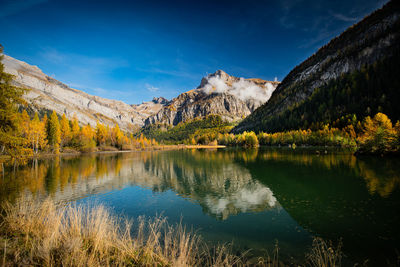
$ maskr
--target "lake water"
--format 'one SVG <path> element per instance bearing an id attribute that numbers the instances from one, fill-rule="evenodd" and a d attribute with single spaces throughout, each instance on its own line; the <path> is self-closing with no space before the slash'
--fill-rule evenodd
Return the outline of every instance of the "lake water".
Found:
<path id="1" fill-rule="evenodd" d="M 301 262 L 311 245 L 314 236 L 319 236 L 334 243 L 342 239 L 345 264 L 362 263 L 368 258 L 370 265 L 384 265 L 388 260 L 395 263 L 400 252 L 400 191 L 400 165 L 398 159 L 376 158 L 357 158 L 349 154 L 333 152 L 316 154 L 314 150 L 298 149 L 279 149 L 240 150 L 232 149 L 210 150 L 187 150 L 97 154 L 77 156 L 66 156 L 38 160 L 16 170 L 6 167 L 0 180 L 0 201 L 15 200 L 19 195 L 28 193 L 40 197 L 49 195 L 58 201 L 97 202 L 111 208 L 115 213 L 133 218 L 141 215 L 152 216 L 163 214 L 170 223 L 181 222 L 195 230 L 211 243 L 233 242 L 234 250 L 241 251 L 251 249 L 251 255 L 258 256 L 271 252 L 277 241 L 280 249 L 280 258 L 288 262 Z"/>

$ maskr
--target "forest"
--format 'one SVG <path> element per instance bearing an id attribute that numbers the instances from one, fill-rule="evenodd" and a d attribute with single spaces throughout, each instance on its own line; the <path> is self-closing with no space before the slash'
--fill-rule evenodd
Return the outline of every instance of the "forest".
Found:
<path id="1" fill-rule="evenodd" d="M 378 113 L 383 113 L 388 115 L 390 119 L 396 120 L 400 119 L 400 107 L 395 100 L 400 98 L 400 82 L 398 78 L 400 74 L 400 70 L 397 65 L 400 60 L 400 53 L 398 50 L 395 55 L 370 65 L 364 66 L 358 71 L 341 75 L 339 79 L 332 80 L 324 86 L 315 89 L 312 94 L 303 101 L 299 102 L 293 103 L 291 107 L 280 113 L 273 115 L 268 115 L 268 110 L 264 108 L 260 108 L 242 122 L 239 126 L 248 123 L 256 125 L 252 130 L 257 132 L 262 131 L 278 132 L 290 130 L 305 129 L 319 130 L 325 125 L 329 124 L 336 127 L 343 127 L 349 119 L 358 118 L 364 118 L 368 116 L 373 116 Z M 304 85 L 300 83 L 294 85 L 291 91 L 304 90 Z M 262 123 L 251 123 L 258 121 Z"/>
<path id="2" fill-rule="evenodd" d="M 204 139 L 223 145 L 232 146 L 255 147 L 260 145 L 267 146 L 289 146 L 293 148 L 297 146 L 317 146 L 342 147 L 349 148 L 360 154 L 391 154 L 398 153 L 400 149 L 400 123 L 398 120 L 394 126 L 388 116 L 382 113 L 378 113 L 373 117 L 367 117 L 361 122 L 356 120 L 350 121 L 351 123 L 342 128 L 331 127 L 325 124 L 322 129 L 316 130 L 307 129 L 305 130 L 293 130 L 271 133 L 260 132 L 257 134 L 252 131 L 239 134 L 226 133 L 208 134 L 197 136 L 193 136 L 190 140 L 196 140 L 197 143 L 204 143 Z"/>

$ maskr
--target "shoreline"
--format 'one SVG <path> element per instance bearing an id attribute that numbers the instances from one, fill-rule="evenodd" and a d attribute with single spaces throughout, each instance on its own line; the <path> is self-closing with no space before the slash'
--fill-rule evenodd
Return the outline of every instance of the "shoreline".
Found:
<path id="1" fill-rule="evenodd" d="M 220 145 L 213 146 L 209 145 L 160 145 L 147 149 L 123 150 L 101 150 L 89 152 L 82 152 L 78 151 L 72 152 L 48 153 L 49 152 L 40 153 L 25 157 L 28 159 L 36 159 L 49 158 L 59 156 L 76 156 L 80 155 L 101 154 L 121 153 L 144 152 L 160 151 L 169 150 L 194 149 L 212 149 L 225 148 L 228 146 Z M 11 159 L 11 157 L 7 155 L 0 155 L 0 161 L 6 161 Z"/>
<path id="2" fill-rule="evenodd" d="M 173 150 L 196 149 L 210 149 L 233 148 L 240 148 L 245 150 L 262 149 L 280 149 L 293 151 L 300 150 L 315 150 L 315 155 L 321 155 L 328 154 L 331 152 L 342 152 L 349 153 L 357 157 L 363 157 L 367 156 L 378 157 L 399 157 L 400 154 L 395 152 L 383 154 L 360 152 L 354 151 L 350 148 L 334 146 L 320 146 L 300 145 L 295 148 L 288 146 L 279 145 L 273 146 L 260 145 L 253 148 L 237 146 L 215 145 L 188 145 L 181 144 L 177 145 L 161 145 L 149 148 L 142 149 L 126 150 L 101 150 L 89 152 L 82 152 L 78 151 L 72 152 L 50 153 L 46 152 L 33 155 L 25 157 L 25 159 L 37 159 L 50 158 L 58 156 L 74 156 L 96 154 L 128 153 L 139 152 L 145 152 L 162 151 Z M 12 159 L 7 155 L 0 155 L 0 164 Z"/>

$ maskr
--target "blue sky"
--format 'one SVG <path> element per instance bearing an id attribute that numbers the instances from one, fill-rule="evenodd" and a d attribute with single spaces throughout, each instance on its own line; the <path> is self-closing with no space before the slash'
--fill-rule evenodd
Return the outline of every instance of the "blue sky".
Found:
<path id="1" fill-rule="evenodd" d="M 35 0 L 0 0 L 0 42 L 4 47 L 6 54 L 41 68 L 45 73 L 73 87 L 89 93 L 133 103 L 151 100 L 153 96 L 163 96 L 170 99 L 183 92 L 197 87 L 202 77 L 219 69 L 223 69 L 229 74 L 240 77 L 282 80 L 290 70 L 316 51 L 321 46 L 353 24 L 383 5 L 386 1 L 373 0 L 333 1 L 301 0 L 264 1 L 258 0 L 236 1 L 125 1 L 115 0 L 111 1 Z"/>

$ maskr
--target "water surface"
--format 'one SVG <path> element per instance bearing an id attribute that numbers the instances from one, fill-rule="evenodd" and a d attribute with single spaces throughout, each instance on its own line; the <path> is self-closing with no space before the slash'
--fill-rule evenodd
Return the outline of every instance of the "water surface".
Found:
<path id="1" fill-rule="evenodd" d="M 368 259 L 371 265 L 386 264 L 388 260 L 394 263 L 399 250 L 400 224 L 400 167 L 397 159 L 373 158 L 357 158 L 349 154 L 329 152 L 319 155 L 309 150 L 264 149 L 248 150 L 223 149 L 219 150 L 188 150 L 98 154 L 40 159 L 17 169 L 5 168 L 0 184 L 0 201 L 13 200 L 22 194 L 28 193 L 39 197 L 50 196 L 58 201 L 76 201 L 80 203 L 94 202 L 104 204 L 118 214 L 130 217 L 164 215 L 172 223 L 180 221 L 197 231 L 210 243 L 233 242 L 235 251 L 251 250 L 251 254 L 256 256 L 271 252 L 277 241 L 280 248 L 280 257 L 287 262 L 301 262 L 315 235 L 336 243 L 342 239 L 346 264 L 361 263 Z"/>

